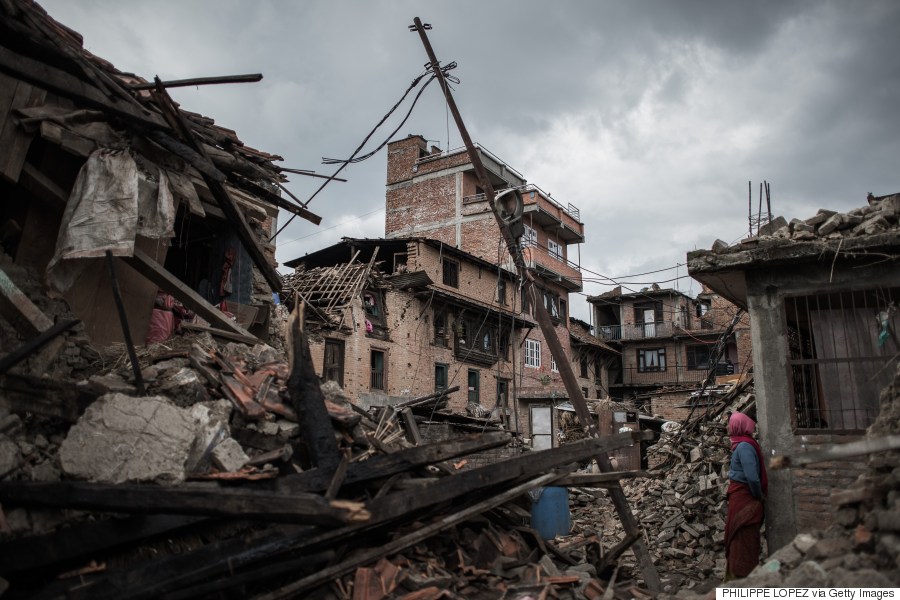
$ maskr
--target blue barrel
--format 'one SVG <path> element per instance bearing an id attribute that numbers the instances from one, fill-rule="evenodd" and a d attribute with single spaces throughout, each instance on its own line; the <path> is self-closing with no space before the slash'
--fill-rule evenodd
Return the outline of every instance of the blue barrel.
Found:
<path id="1" fill-rule="evenodd" d="M 545 487 L 537 500 L 533 502 L 531 514 L 532 526 L 544 540 L 550 540 L 557 536 L 564 536 L 569 535 L 571 527 L 571 519 L 567 487 Z"/>

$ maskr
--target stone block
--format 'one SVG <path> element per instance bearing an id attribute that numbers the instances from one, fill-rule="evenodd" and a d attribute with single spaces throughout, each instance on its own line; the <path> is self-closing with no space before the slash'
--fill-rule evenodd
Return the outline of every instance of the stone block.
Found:
<path id="1" fill-rule="evenodd" d="M 238 442 L 232 438 L 228 437 L 215 446 L 212 452 L 212 460 L 218 469 L 225 472 L 234 472 L 238 471 L 248 462 L 249 458 L 244 451 Z"/>
<path id="2" fill-rule="evenodd" d="M 176 407 L 167 399 L 161 396 L 136 398 L 120 394 L 107 394 L 94 402 L 71 429 L 60 447 L 60 463 L 65 474 L 74 478 L 105 483 L 152 481 L 160 483 L 179 483 L 185 479 L 185 464 L 196 437 L 198 424 L 189 411 Z"/>
<path id="3" fill-rule="evenodd" d="M 820 588 L 831 587 L 828 573 L 824 570 L 822 566 L 816 562 L 808 560 L 801 564 L 785 578 L 783 583 L 784 587 L 799 588 Z"/>
<path id="4" fill-rule="evenodd" d="M 4 437 L 0 439 L 0 479 L 21 466 L 22 458 L 20 454 L 18 445 L 10 439 Z"/>

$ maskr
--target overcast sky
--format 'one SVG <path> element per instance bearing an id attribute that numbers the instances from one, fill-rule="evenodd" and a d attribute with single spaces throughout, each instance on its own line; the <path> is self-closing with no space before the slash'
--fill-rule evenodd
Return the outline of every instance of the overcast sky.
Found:
<path id="1" fill-rule="evenodd" d="M 774 216 L 808 218 L 822 208 L 845 211 L 864 204 L 867 192 L 881 195 L 900 191 L 900 2 L 871 0 L 824 2 L 581 1 L 575 2 L 457 0 L 453 2 L 164 0 L 44 0 L 40 3 L 56 19 L 83 34 L 86 48 L 127 72 L 165 79 L 262 72 L 262 83 L 171 90 L 183 108 L 213 117 L 218 124 L 235 129 L 246 144 L 284 157 L 283 166 L 330 174 L 336 167 L 321 164 L 321 157 L 347 158 L 421 71 L 427 59 L 418 36 L 406 29 L 416 15 L 433 26 L 429 37 L 442 64 L 457 61 L 455 97 L 472 138 L 561 202 L 580 208 L 587 242 L 570 248 L 570 260 L 582 262 L 586 294 L 605 292 L 612 277 L 635 291 L 654 282 L 696 294 L 683 265 L 687 251 L 710 247 L 717 238 L 733 244 L 748 234 L 748 182 L 753 182 L 753 206 L 756 211 L 760 181 L 770 182 Z M 308 207 L 323 217 L 320 227 L 297 219 L 279 236 L 277 258 L 283 262 L 334 243 L 342 237 L 383 237 L 386 152 L 342 171 L 348 183 L 331 183 Z M 430 85 L 397 137 L 419 133 L 443 149 L 463 145 L 436 84 Z M 317 190 L 321 180 L 293 175 L 288 189 L 303 200 Z M 397 118 L 372 137 L 377 146 L 399 122 Z M 573 315 L 587 319 L 585 303 L 572 298 Z M 653 275 L 632 275 L 667 268 Z"/>

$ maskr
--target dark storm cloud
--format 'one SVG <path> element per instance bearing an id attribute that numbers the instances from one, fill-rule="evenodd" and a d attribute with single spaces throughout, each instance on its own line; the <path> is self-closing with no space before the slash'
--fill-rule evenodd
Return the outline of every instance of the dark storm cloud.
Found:
<path id="1" fill-rule="evenodd" d="M 810 217 L 819 207 L 844 210 L 861 205 L 868 190 L 878 194 L 900 191 L 896 171 L 900 125 L 895 106 L 900 88 L 900 3 L 889 0 L 846 2 L 573 1 L 551 4 L 536 1 L 380 2 L 325 2 L 161 1 L 150 3 L 51 0 L 42 3 L 54 17 L 84 34 L 86 46 L 124 70 L 170 78 L 262 71 L 265 77 L 261 84 L 178 90 L 176 97 L 186 109 L 201 112 L 234 129 L 247 144 L 284 156 L 286 166 L 332 172 L 320 157 L 347 157 L 422 69 L 427 59 L 417 35 L 406 30 L 415 15 L 432 24 L 430 38 L 442 62 L 457 61 L 455 95 L 472 137 L 564 203 L 579 206 L 589 240 L 580 251 L 583 267 L 609 275 L 647 271 L 683 262 L 686 250 L 709 246 L 717 237 L 732 243 L 747 231 L 747 184 L 771 181 L 774 212 L 789 217 Z M 318 229 L 306 222 L 294 222 L 279 239 L 278 259 L 284 261 L 348 235 L 382 236 L 385 154 L 344 170 L 348 183 L 330 185 L 309 206 L 325 218 Z M 435 83 L 397 135 L 420 133 L 442 147 L 462 145 Z M 295 176 L 289 188 L 300 197 L 310 196 L 321 181 Z M 379 143 L 397 120 L 372 138 Z M 659 280 L 674 277 L 675 269 L 658 275 Z"/>

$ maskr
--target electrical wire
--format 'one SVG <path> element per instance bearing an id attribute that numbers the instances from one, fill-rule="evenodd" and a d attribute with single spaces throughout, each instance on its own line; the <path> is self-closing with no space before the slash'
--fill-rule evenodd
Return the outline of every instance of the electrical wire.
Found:
<path id="1" fill-rule="evenodd" d="M 327 178 L 302 206 L 305 208 L 347 165 L 351 163 L 369 140 L 382 125 L 396 110 L 409 94 L 431 71 L 425 71 L 414 79 L 401 97 L 381 119 L 359 145 L 349 158 L 341 162 L 340 166 L 328 179 Z M 268 241 L 271 242 L 292 222 L 296 215 L 292 215 L 287 221 Z M 416 102 L 424 89 L 436 76 L 433 73 L 430 78 L 416 96 Z M 391 135 L 392 137 L 399 128 L 405 123 L 412 111 L 412 106 L 401 124 Z M 390 138 L 377 148 L 382 149 L 389 142 Z"/>

